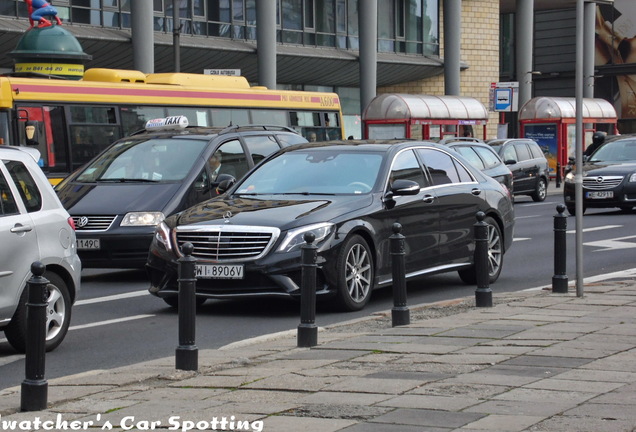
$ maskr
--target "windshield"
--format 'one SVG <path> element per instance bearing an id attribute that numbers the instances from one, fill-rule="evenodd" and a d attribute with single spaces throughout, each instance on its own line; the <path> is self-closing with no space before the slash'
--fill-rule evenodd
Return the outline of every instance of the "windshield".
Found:
<path id="1" fill-rule="evenodd" d="M 621 139 L 604 144 L 593 153 L 590 157 L 588 162 L 621 162 L 632 161 L 636 162 L 636 139 Z"/>
<path id="2" fill-rule="evenodd" d="M 360 194 L 370 192 L 378 177 L 380 167 L 382 160 L 382 154 L 370 152 L 348 152 L 332 148 L 324 149 L 303 150 L 283 153 L 263 164 L 247 178 L 243 182 L 237 190 L 239 194 Z"/>
<path id="3" fill-rule="evenodd" d="M 188 174 L 196 159 L 207 145 L 207 140 L 173 139 L 127 140 L 117 143 L 87 166 L 79 175 L 75 181 L 82 182 L 120 182 L 131 181 L 164 182 L 180 181 Z"/>

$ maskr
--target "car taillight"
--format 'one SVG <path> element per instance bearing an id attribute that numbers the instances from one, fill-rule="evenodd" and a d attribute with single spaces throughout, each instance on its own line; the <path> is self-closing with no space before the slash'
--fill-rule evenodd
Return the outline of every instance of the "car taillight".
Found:
<path id="1" fill-rule="evenodd" d="M 71 218 L 73 217 L 69 217 L 67 220 L 68 223 L 73 230 L 74 232 L 76 229 L 76 227 L 73 219 Z"/>

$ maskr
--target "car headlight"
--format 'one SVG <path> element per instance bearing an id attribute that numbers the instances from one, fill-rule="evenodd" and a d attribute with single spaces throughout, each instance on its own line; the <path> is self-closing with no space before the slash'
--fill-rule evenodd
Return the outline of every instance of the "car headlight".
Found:
<path id="1" fill-rule="evenodd" d="M 304 237 L 305 233 L 309 232 L 313 232 L 315 236 L 315 240 L 312 244 L 317 245 L 331 234 L 335 229 L 335 225 L 332 223 L 320 223 L 291 230 L 287 233 L 284 240 L 281 244 L 277 251 L 280 252 L 290 252 L 299 248 L 304 244 L 306 244 Z"/>
<path id="2" fill-rule="evenodd" d="M 164 222 L 160 222 L 157 227 L 154 235 L 155 239 L 158 243 L 163 245 L 166 250 L 169 251 L 172 249 L 170 238 L 170 229 Z"/>
<path id="3" fill-rule="evenodd" d="M 120 225 L 123 226 L 156 226 L 166 218 L 162 212 L 130 212 L 125 215 Z"/>
<path id="4" fill-rule="evenodd" d="M 632 173 L 629 178 L 629 182 L 636 182 L 636 173 Z"/>

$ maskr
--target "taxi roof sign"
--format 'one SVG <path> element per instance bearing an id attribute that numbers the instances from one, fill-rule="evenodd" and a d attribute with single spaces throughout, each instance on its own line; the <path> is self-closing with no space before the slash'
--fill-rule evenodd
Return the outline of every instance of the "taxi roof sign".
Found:
<path id="1" fill-rule="evenodd" d="M 185 129 L 189 124 L 188 120 L 186 116 L 169 116 L 169 117 L 153 119 L 147 121 L 145 128 L 147 130 L 153 130 L 176 129 Z"/>

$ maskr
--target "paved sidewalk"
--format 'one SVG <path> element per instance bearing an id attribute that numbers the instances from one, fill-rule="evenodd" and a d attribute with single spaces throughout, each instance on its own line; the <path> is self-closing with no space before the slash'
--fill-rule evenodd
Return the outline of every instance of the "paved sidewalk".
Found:
<path id="1" fill-rule="evenodd" d="M 585 296 L 577 297 L 572 286 L 569 294 L 552 294 L 549 289 L 494 296 L 494 307 L 476 309 L 473 298 L 411 308 L 411 325 L 391 328 L 390 312 L 319 331 L 317 348 L 296 348 L 296 330 L 219 350 L 199 351 L 199 372 L 175 371 L 173 357 L 119 369 L 93 372 L 49 381 L 48 410 L 20 413 L 20 387 L 0 391 L 0 430 L 43 430 L 47 425 L 56 430 L 99 430 L 112 426 L 113 430 L 233 430 L 330 432 L 501 431 L 558 431 L 601 432 L 636 431 L 636 272 L 617 279 L 584 285 Z"/>

